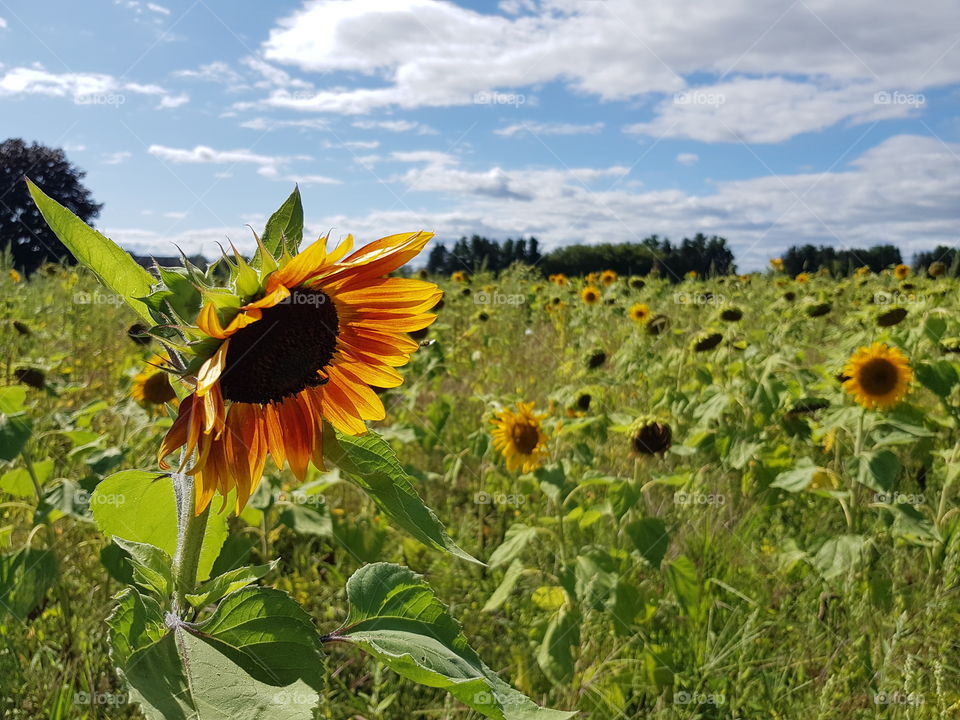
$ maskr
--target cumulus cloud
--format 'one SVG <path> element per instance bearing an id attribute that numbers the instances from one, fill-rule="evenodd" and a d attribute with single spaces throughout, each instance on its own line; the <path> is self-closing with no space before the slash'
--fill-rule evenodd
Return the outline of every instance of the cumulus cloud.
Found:
<path id="1" fill-rule="evenodd" d="M 353 127 L 370 130 L 375 129 L 385 130 L 389 132 L 399 133 L 416 131 L 417 134 L 424 135 L 438 134 L 434 128 L 419 122 L 406 120 L 383 120 L 379 121 L 361 120 L 357 120 L 352 123 Z"/>
<path id="2" fill-rule="evenodd" d="M 0 29 L 5 29 L 8 25 L 7 21 L 4 18 L 0 17 Z"/>
<path id="3" fill-rule="evenodd" d="M 411 108 L 470 105 L 477 94 L 559 82 L 573 92 L 606 101 L 665 98 L 655 107 L 653 119 L 629 123 L 633 132 L 713 139 L 760 138 L 766 143 L 843 121 L 902 116 L 910 108 L 873 104 L 875 92 L 915 92 L 960 81 L 960 49 L 953 30 L 960 25 L 960 5 L 953 0 L 926 0 L 922 13 L 907 4 L 852 0 L 840 4 L 826 0 L 775 0 L 759 4 L 751 0 L 720 0 L 707 6 L 696 0 L 679 0 L 669 4 L 614 0 L 587 2 L 572 0 L 506 0 L 499 6 L 504 14 L 486 14 L 440 0 L 308 0 L 303 7 L 278 23 L 261 49 L 265 60 L 311 73 L 332 74 L 329 86 L 304 94 L 276 86 L 263 101 L 269 105 L 303 111 L 367 113 L 387 107 Z M 705 106 L 678 107 L 672 95 L 690 90 L 694 78 L 714 78 L 710 89 L 727 91 L 727 103 L 712 110 Z M 337 85 L 339 73 L 359 73 L 371 78 L 363 87 Z"/>
<path id="4" fill-rule="evenodd" d="M 117 165 L 122 163 L 132 157 L 132 153 L 125 151 L 118 151 L 116 152 L 108 153 L 103 156 L 102 163 L 108 165 Z"/>
<path id="5" fill-rule="evenodd" d="M 677 155 L 676 160 L 679 164 L 689 167 L 694 165 L 699 162 L 699 156 L 694 153 L 681 153 Z"/>

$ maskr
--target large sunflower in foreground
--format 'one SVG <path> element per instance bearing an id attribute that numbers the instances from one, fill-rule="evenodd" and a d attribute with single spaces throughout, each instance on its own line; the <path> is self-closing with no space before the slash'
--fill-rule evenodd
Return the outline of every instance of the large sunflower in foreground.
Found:
<path id="1" fill-rule="evenodd" d="M 907 356 L 897 348 L 888 346 L 882 343 L 875 343 L 870 346 L 860 347 L 849 359 L 843 370 L 843 374 L 846 378 L 843 383 L 844 390 L 853 397 L 856 402 L 868 409 L 888 409 L 897 405 L 907 394 L 913 375 Z"/>
<path id="2" fill-rule="evenodd" d="M 169 468 L 164 459 L 177 448 L 185 447 L 185 463 L 196 451 L 196 459 L 187 472 L 196 475 L 196 513 L 204 511 L 216 491 L 225 496 L 235 488 L 237 509 L 242 509 L 261 478 L 268 452 L 279 469 L 286 463 L 301 481 L 310 462 L 322 468 L 323 421 L 346 434 L 364 434 L 366 420 L 384 419 L 384 406 L 371 387 L 387 388 L 399 386 L 403 379 L 394 368 L 404 365 L 419 345 L 406 334 L 426 327 L 437 317 L 429 312 L 443 295 L 434 284 L 420 280 L 385 277 L 419 253 L 433 234 L 420 232 L 396 235 L 377 240 L 345 258 L 352 244 L 351 236 L 328 255 L 324 237 L 277 267 L 262 269 L 262 277 L 248 286 L 254 290 L 244 298 L 223 299 L 222 293 L 203 306 L 196 320 L 196 346 L 207 351 L 195 372 L 195 390 L 180 405 L 179 416 L 163 441 L 159 454 L 162 467 Z M 255 273 L 250 266 L 242 265 L 240 270 Z"/>
<path id="3" fill-rule="evenodd" d="M 546 438 L 541 426 L 541 420 L 547 416 L 533 414 L 534 403 L 517 403 L 517 413 L 507 408 L 497 414 L 492 421 L 495 427 L 492 433 L 495 447 L 505 458 L 508 470 L 512 471 L 519 468 L 524 472 L 531 472 L 539 467 L 542 453 L 546 444 Z"/>

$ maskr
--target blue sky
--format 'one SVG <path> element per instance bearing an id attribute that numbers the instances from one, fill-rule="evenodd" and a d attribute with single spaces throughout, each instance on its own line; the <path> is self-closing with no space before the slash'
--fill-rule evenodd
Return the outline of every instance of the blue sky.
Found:
<path id="1" fill-rule="evenodd" d="M 305 2 L 23 2 L 0 0 L 0 137 L 19 137 L 65 148 L 104 210 L 96 226 L 133 251 L 171 255 L 174 245 L 213 256 L 226 237 L 245 250 L 253 243 L 246 223 L 258 229 L 298 181 L 303 193 L 310 233 L 354 234 L 362 243 L 393 232 L 428 228 L 444 241 L 475 232 L 496 238 L 534 234 L 549 248 L 572 242 L 632 241 L 656 233 L 678 239 L 699 231 L 728 237 L 743 269 L 759 268 L 788 245 L 804 242 L 848 246 L 895 242 L 907 255 L 940 244 L 956 244 L 960 205 L 960 3 L 950 0 L 880 3 L 863 0 L 716 0 L 513 0 L 453 3 L 436 0 L 313 0 Z"/>

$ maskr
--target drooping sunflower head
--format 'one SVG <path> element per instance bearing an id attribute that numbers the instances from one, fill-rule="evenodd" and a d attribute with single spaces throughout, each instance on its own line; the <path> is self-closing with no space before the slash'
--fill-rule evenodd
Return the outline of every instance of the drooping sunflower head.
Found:
<path id="1" fill-rule="evenodd" d="M 743 315 L 743 311 L 738 307 L 734 306 L 730 306 L 723 309 L 720 313 L 720 319 L 726 322 L 736 322 L 742 319 Z"/>
<path id="2" fill-rule="evenodd" d="M 43 389 L 46 385 L 46 373 L 41 369 L 34 367 L 20 367 L 15 369 L 13 374 L 17 381 L 23 384 L 36 389 Z"/>
<path id="3" fill-rule="evenodd" d="M 629 428 L 629 432 L 631 448 L 635 454 L 643 456 L 663 455 L 669 449 L 672 443 L 672 431 L 670 425 L 652 416 L 644 416 L 634 421 Z"/>
<path id="4" fill-rule="evenodd" d="M 656 314 L 646 323 L 646 331 L 648 335 L 657 336 L 663 334 L 669 327 L 670 321 L 668 316 L 661 314 Z"/>
<path id="5" fill-rule="evenodd" d="M 135 376 L 131 390 L 131 397 L 149 411 L 159 413 L 163 411 L 164 405 L 168 403 L 177 404 L 177 395 L 170 380 L 171 374 L 166 368 L 170 367 L 167 358 L 159 355 L 153 355 L 141 371 Z"/>
<path id="6" fill-rule="evenodd" d="M 717 347 L 723 339 L 723 335 L 717 331 L 712 333 L 703 333 L 695 338 L 692 344 L 692 350 L 695 352 L 703 352 L 711 350 Z"/>
<path id="7" fill-rule="evenodd" d="M 908 310 L 906 308 L 898 307 L 885 311 L 877 316 L 877 325 L 881 327 L 889 327 L 897 325 L 905 319 L 908 314 Z"/>
<path id="8" fill-rule="evenodd" d="M 631 319 L 640 324 L 646 323 L 650 318 L 652 314 L 648 305 L 643 303 L 636 303 L 629 308 L 629 315 Z"/>
<path id="9" fill-rule="evenodd" d="M 932 277 L 936 278 L 944 275 L 947 271 L 947 267 L 945 263 L 941 261 L 935 261 L 929 265 L 928 270 L 928 274 Z"/>
<path id="10" fill-rule="evenodd" d="M 587 354 L 585 365 L 588 369 L 593 370 L 603 366 L 607 359 L 607 354 L 605 350 L 601 348 L 595 348 Z"/>
<path id="11" fill-rule="evenodd" d="M 494 428 L 492 432 L 494 446 L 505 458 L 508 470 L 512 471 L 519 468 L 523 472 L 531 472 L 540 466 L 547 440 L 542 428 L 542 421 L 547 414 L 534 414 L 533 409 L 535 404 L 532 402 L 526 403 L 521 402 L 516 405 L 517 411 L 506 408 L 495 415 L 492 421 Z"/>
<path id="12" fill-rule="evenodd" d="M 911 273 L 911 266 L 901 263 L 894 267 L 893 271 L 894 275 L 897 279 L 902 280 L 906 279 Z"/>
<path id="13" fill-rule="evenodd" d="M 418 254 L 433 234 L 418 232 L 384 237 L 347 256 L 353 241 L 349 236 L 330 253 L 323 237 L 293 256 L 288 251 L 275 258 L 260 243 L 258 269 L 237 256 L 231 288 L 202 288 L 202 308 L 187 331 L 194 356 L 184 377 L 195 389 L 181 404 L 179 414 L 158 453 L 164 469 L 166 455 L 185 445 L 187 458 L 197 451 L 191 471 L 197 478 L 196 511 L 203 511 L 217 490 L 224 496 L 235 488 L 240 511 L 260 480 L 268 452 L 279 469 L 286 463 L 301 481 L 310 463 L 323 467 L 322 438 L 327 424 L 346 434 L 359 435 L 367 431 L 365 421 L 384 419 L 384 406 L 372 387 L 392 389 L 403 382 L 395 368 L 404 365 L 420 345 L 407 334 L 430 325 L 437 316 L 430 313 L 443 295 L 430 281 L 387 276 Z"/>
<path id="14" fill-rule="evenodd" d="M 29 326 L 25 323 L 19 320 L 14 320 L 12 324 L 14 328 L 18 334 L 24 336 L 28 336 L 32 334 Z"/>
<path id="15" fill-rule="evenodd" d="M 830 313 L 832 308 L 831 304 L 827 302 L 821 302 L 819 303 L 815 303 L 807 306 L 805 310 L 806 314 L 810 317 L 821 317 Z"/>
<path id="16" fill-rule="evenodd" d="M 641 278 L 635 276 L 630 278 L 629 283 L 630 288 L 637 290 L 643 289 L 646 285 L 645 281 Z"/>
<path id="17" fill-rule="evenodd" d="M 138 345 L 149 345 L 152 339 L 147 333 L 148 327 L 141 323 L 135 323 L 127 329 L 127 335 L 131 341 Z"/>
<path id="18" fill-rule="evenodd" d="M 859 404 L 869 409 L 889 409 L 901 402 L 908 392 L 913 375 L 907 356 L 897 348 L 881 343 L 875 343 L 860 348 L 852 354 L 843 370 L 843 388 Z"/>
<path id="19" fill-rule="evenodd" d="M 591 305 L 595 305 L 599 303 L 601 299 L 601 293 L 594 285 L 588 285 L 580 292 L 581 299 L 584 304 Z"/>
<path id="20" fill-rule="evenodd" d="M 600 274 L 599 279 L 601 284 L 607 286 L 613 285 L 618 279 L 618 275 L 615 271 L 611 270 L 605 270 Z"/>

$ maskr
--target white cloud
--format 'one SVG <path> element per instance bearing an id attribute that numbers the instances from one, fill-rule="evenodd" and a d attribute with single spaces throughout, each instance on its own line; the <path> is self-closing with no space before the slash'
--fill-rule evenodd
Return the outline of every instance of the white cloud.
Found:
<path id="1" fill-rule="evenodd" d="M 132 157 L 132 153 L 125 151 L 120 151 L 116 152 L 108 153 L 103 156 L 102 163 L 108 165 L 117 165 L 122 163 Z"/>
<path id="2" fill-rule="evenodd" d="M 160 104 L 158 105 L 158 109 L 170 109 L 180 107 L 180 106 L 189 102 L 190 98 L 188 94 L 182 93 L 181 94 L 174 96 L 167 95 L 162 98 Z"/>
<path id="3" fill-rule="evenodd" d="M 186 217 L 188 213 L 184 211 L 171 211 L 165 212 L 163 214 L 164 217 L 178 220 Z"/>
<path id="4" fill-rule="evenodd" d="M 310 156 L 303 155 L 289 156 L 271 156 L 258 154 L 246 149 L 226 150 L 216 150 L 207 146 L 198 145 L 191 149 L 175 148 L 159 145 L 151 145 L 148 149 L 148 153 L 168 162 L 180 164 L 251 164 L 257 166 L 257 173 L 269 179 L 275 180 L 288 179 L 280 175 L 285 166 L 291 162 L 301 160 L 312 160 Z"/>
<path id="5" fill-rule="evenodd" d="M 342 181 L 331 177 L 313 174 L 301 175 L 289 175 L 284 178 L 287 181 L 297 183 L 301 185 L 314 185 L 319 184 L 323 185 L 342 184 Z"/>
<path id="6" fill-rule="evenodd" d="M 72 99 L 76 104 L 103 105 L 120 105 L 125 103 L 128 93 L 150 96 L 161 96 L 161 106 L 165 102 L 179 102 L 179 96 L 171 98 L 165 89 L 157 85 L 121 81 L 111 75 L 100 73 L 51 73 L 39 66 L 9 68 L 0 78 L 0 97 L 22 95 L 42 95 Z"/>
<path id="7" fill-rule="evenodd" d="M 155 3 L 147 2 L 145 5 L 146 9 L 159 14 L 166 15 L 170 15 L 171 13 L 170 9 L 164 6 Z"/>
<path id="8" fill-rule="evenodd" d="M 200 66 L 195 69 L 178 70 L 172 74 L 176 77 L 198 81 L 224 84 L 233 90 L 248 88 L 242 75 L 231 68 L 227 63 L 220 61 L 214 61 Z"/>
<path id="9" fill-rule="evenodd" d="M 419 122 L 406 120 L 391 120 L 377 121 L 359 120 L 352 123 L 353 127 L 361 129 L 380 129 L 397 133 L 416 131 L 419 135 L 429 135 L 438 134 L 436 129 Z"/>
<path id="10" fill-rule="evenodd" d="M 68 144 L 63 145 L 63 150 L 66 152 L 82 152 L 87 149 L 86 145 L 82 144 Z"/>
<path id="11" fill-rule="evenodd" d="M 523 122 L 514 124 L 495 130 L 494 133 L 506 137 L 510 137 L 527 133 L 535 135 L 565 135 L 598 134 L 604 127 L 604 122 L 585 124 L 530 122 Z"/>
<path id="12" fill-rule="evenodd" d="M 4 18 L 0 17 L 0 29 L 5 29 L 8 25 L 7 21 Z"/>
<path id="13" fill-rule="evenodd" d="M 676 156 L 676 162 L 687 167 L 693 166 L 699 162 L 699 156 L 694 153 L 681 153 Z"/>
<path id="14" fill-rule="evenodd" d="M 512 15 L 483 14 L 442 0 L 307 0 L 301 9 L 280 21 L 262 47 L 264 59 L 314 73 L 360 73 L 372 79 L 363 87 L 330 85 L 308 94 L 275 88 L 263 102 L 272 106 L 314 112 L 367 113 L 387 107 L 414 108 L 472 104 L 475 94 L 501 90 L 507 93 L 552 82 L 564 83 L 570 91 L 607 101 L 668 98 L 655 108 L 655 118 L 631 123 L 634 131 L 695 137 L 771 137 L 766 142 L 850 119 L 899 116 L 906 108 L 874 106 L 871 95 L 879 90 L 915 92 L 960 81 L 960 49 L 954 29 L 960 25 L 960 4 L 952 0 L 924 0 L 922 11 L 908 4 L 853 0 L 838 3 L 827 0 L 770 0 L 719 0 L 706 7 L 697 0 L 678 0 L 669 4 L 614 1 L 543 0 L 538 4 L 507 0 L 500 7 Z M 728 103 L 712 113 L 701 107 L 677 109 L 672 94 L 689 89 L 689 77 L 712 77 L 715 87 L 730 85 Z M 770 117 L 790 119 L 783 127 Z"/>
<path id="15" fill-rule="evenodd" d="M 329 128 L 329 122 L 323 119 L 315 118 L 296 120 L 279 120 L 261 117 L 255 117 L 240 123 L 240 127 L 250 129 L 262 131 L 271 131 L 283 128 L 294 128 L 324 130 Z"/>

